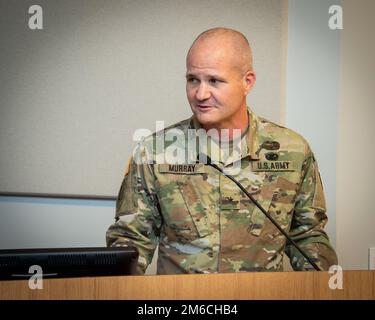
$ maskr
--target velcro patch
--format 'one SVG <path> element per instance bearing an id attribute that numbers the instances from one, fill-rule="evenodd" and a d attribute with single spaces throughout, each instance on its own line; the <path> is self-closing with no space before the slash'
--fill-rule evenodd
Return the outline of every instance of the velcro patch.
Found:
<path id="1" fill-rule="evenodd" d="M 160 164 L 158 165 L 159 169 L 159 173 L 164 173 L 183 174 L 200 174 L 205 172 L 203 164 Z"/>
<path id="2" fill-rule="evenodd" d="M 296 170 L 294 161 L 265 161 L 259 160 L 261 161 L 256 161 L 252 162 L 252 171 L 254 172 L 275 171 L 281 171 L 288 172 L 294 171 Z"/>

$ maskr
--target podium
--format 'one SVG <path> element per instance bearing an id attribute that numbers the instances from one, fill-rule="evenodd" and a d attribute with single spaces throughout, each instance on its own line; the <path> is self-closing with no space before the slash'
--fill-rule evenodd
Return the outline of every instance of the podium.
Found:
<path id="1" fill-rule="evenodd" d="M 329 285 L 330 279 L 333 275 L 327 272 L 265 272 L 243 273 L 209 274 L 165 275 L 133 276 L 99 277 L 67 278 L 43 280 L 43 289 L 30 289 L 27 280 L 0 281 L 0 299 L 128 299 L 137 300 L 160 299 L 182 300 L 195 299 L 241 300 L 264 299 L 306 299 L 310 300 L 321 299 L 375 299 L 375 271 L 343 271 L 343 289 L 331 289 Z"/>

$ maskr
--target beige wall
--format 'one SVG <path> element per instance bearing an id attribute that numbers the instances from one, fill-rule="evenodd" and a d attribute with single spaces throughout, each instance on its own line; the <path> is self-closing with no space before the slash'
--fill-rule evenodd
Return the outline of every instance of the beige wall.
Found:
<path id="1" fill-rule="evenodd" d="M 110 0 L 39 0 L 38 5 L 42 6 L 44 14 L 44 30 L 30 30 L 27 26 L 29 0 L 1 0 L 0 38 L 2 42 L 0 53 L 0 191 L 101 195 L 116 195 L 120 185 L 124 168 L 135 144 L 132 140 L 135 130 L 143 127 L 156 132 L 155 121 L 163 121 L 168 125 L 189 117 L 191 113 L 185 91 L 185 61 L 187 50 L 196 36 L 206 29 L 218 26 L 225 26 L 239 30 L 247 36 L 253 48 L 257 83 L 247 102 L 261 115 L 275 121 L 280 122 L 281 89 L 283 66 L 283 2 L 279 0 L 189 0 Z"/>
<path id="2" fill-rule="evenodd" d="M 337 167 L 337 210 L 336 215 L 337 249 L 341 265 L 346 269 L 366 269 L 368 265 L 368 247 L 375 247 L 375 210 L 373 200 L 375 196 L 374 189 L 375 139 L 375 110 L 374 106 L 375 96 L 375 39 L 373 35 L 375 28 L 375 21 L 373 17 L 375 10 L 375 1 L 371 0 L 354 1 L 350 0 L 343 0 L 344 20 L 344 28 L 341 41 L 341 61 L 340 98 L 338 124 Z"/>

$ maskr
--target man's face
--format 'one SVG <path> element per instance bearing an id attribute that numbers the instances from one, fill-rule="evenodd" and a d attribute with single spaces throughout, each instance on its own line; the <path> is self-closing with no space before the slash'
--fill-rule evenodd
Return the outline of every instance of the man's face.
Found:
<path id="1" fill-rule="evenodd" d="M 213 128 L 219 129 L 224 128 L 240 128 L 247 119 L 246 96 L 251 87 L 246 79 L 246 75 L 241 74 L 241 68 L 235 64 L 233 59 L 230 55 L 230 50 L 225 50 L 225 47 L 216 49 L 206 45 L 198 45 L 190 51 L 187 63 L 187 71 L 186 75 L 187 81 L 186 87 L 187 97 L 193 113 L 204 128 L 208 129 Z"/>

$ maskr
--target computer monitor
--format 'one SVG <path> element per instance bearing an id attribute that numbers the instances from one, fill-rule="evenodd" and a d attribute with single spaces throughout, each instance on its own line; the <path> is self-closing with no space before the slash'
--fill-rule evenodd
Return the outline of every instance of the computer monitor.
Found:
<path id="1" fill-rule="evenodd" d="M 95 276 L 104 276 L 125 275 L 134 274 L 137 265 L 138 251 L 133 247 L 130 246 L 126 247 L 112 247 L 58 248 L 24 249 L 0 250 L 0 279 L 5 280 L 30 278 L 35 272 L 29 273 L 30 267 L 33 266 L 41 267 L 43 278 L 76 277 Z"/>

